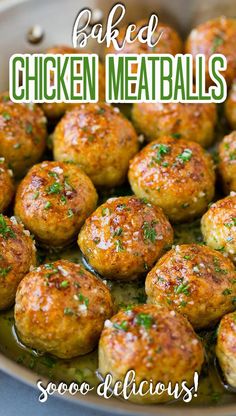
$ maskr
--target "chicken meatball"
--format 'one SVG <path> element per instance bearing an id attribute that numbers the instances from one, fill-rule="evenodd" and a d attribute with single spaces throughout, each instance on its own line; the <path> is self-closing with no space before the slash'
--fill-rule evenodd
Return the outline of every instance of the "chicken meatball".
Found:
<path id="1" fill-rule="evenodd" d="M 138 386 L 143 379 L 149 382 L 153 382 L 154 386 L 158 383 L 163 383 L 166 388 L 170 381 L 172 386 L 186 379 L 187 385 L 192 385 L 193 377 L 195 371 L 200 372 L 204 359 L 204 352 L 203 347 L 193 330 L 189 322 L 181 315 L 174 311 L 164 307 L 158 307 L 154 305 L 139 305 L 118 312 L 112 319 L 105 322 L 105 327 L 102 333 L 99 344 L 99 370 L 103 377 L 110 372 L 114 383 L 119 380 L 123 381 L 128 371 L 135 370 L 135 385 Z M 174 398 L 165 392 L 161 394 L 161 388 L 158 394 L 141 396 L 132 394 L 129 399 L 132 401 L 144 403 L 154 403 L 167 401 Z M 143 392 L 147 392 L 147 387 L 144 385 Z"/>
<path id="2" fill-rule="evenodd" d="M 226 117 L 232 129 L 236 130 L 236 80 L 235 80 L 230 91 L 229 92 L 227 100 L 225 102 L 224 108 Z"/>
<path id="3" fill-rule="evenodd" d="M 199 144 L 180 139 L 177 142 L 173 137 L 167 136 L 159 140 L 152 142 L 142 149 L 133 159 L 130 164 L 129 175 L 129 180 L 134 193 L 141 198 L 145 198 L 150 202 L 161 207 L 170 219 L 175 222 L 184 221 L 191 219 L 203 213 L 206 209 L 214 194 L 214 186 L 215 176 L 211 157 L 202 148 Z"/>
<path id="4" fill-rule="evenodd" d="M 227 383 L 236 388 L 236 356 L 235 352 L 236 342 L 236 312 L 234 312 L 224 316 L 221 321 L 217 333 L 217 337 L 216 354 L 220 365 Z"/>
<path id="5" fill-rule="evenodd" d="M 18 335 L 22 342 L 26 345 L 37 350 L 50 353 L 60 358 L 69 358 L 86 354 L 94 349 L 98 341 L 105 320 L 112 315 L 112 302 L 110 292 L 104 283 L 80 265 L 64 260 L 60 260 L 56 262 L 42 265 L 25 276 L 17 290 L 15 310 L 15 322 Z"/>
<path id="6" fill-rule="evenodd" d="M 33 164 L 39 161 L 45 149 L 46 143 L 46 136 L 47 132 L 46 127 L 46 119 L 41 109 L 37 105 L 29 104 L 18 104 L 11 102 L 8 93 L 4 93 L 0 95 L 0 157 L 4 157 L 7 162 L 17 177 L 22 177 Z"/>
<path id="7" fill-rule="evenodd" d="M 195 244 L 186 244 L 174 247 L 162 257 L 148 274 L 146 280 L 145 287 L 148 298 L 148 302 L 156 304 L 164 304 L 173 308 L 186 316 L 195 329 L 203 328 L 214 324 L 226 313 L 232 311 L 235 307 L 233 300 L 236 295 L 236 275 L 235 268 L 232 262 L 222 254 L 208 247 Z"/>
<path id="8" fill-rule="evenodd" d="M 214 249 L 219 250 L 223 252 L 229 256 L 236 263 L 236 193 L 231 192 L 230 196 L 220 200 L 210 206 L 209 210 L 203 215 L 201 222 L 201 228 L 204 239 L 207 245 Z"/>
<path id="9" fill-rule="evenodd" d="M 0 214 L 0 310 L 1 310 L 11 307 L 15 300 L 16 291 L 18 285 L 22 279 L 36 263 L 36 252 L 34 243 L 30 235 L 29 231 L 24 229 L 22 224 L 18 223 L 14 217 L 9 218 Z"/>
<path id="10" fill-rule="evenodd" d="M 161 138 L 166 135 L 170 135 L 176 139 L 181 138 L 197 142 L 204 147 L 210 146 L 214 138 L 214 129 L 217 117 L 216 105 L 214 103 L 210 104 L 167 103 L 134 103 L 132 111 L 132 117 L 134 124 L 139 132 L 144 134 L 147 138 L 150 141 Z"/>
<path id="11" fill-rule="evenodd" d="M 27 228 L 32 232 L 42 245 L 58 248 L 71 242 L 77 235 L 82 225 L 89 214 L 95 209 L 97 201 L 97 193 L 91 181 L 77 166 L 70 163 L 56 162 L 48 162 L 46 161 L 32 167 L 20 184 L 16 194 L 15 215 L 20 218 Z"/>
<path id="12" fill-rule="evenodd" d="M 219 144 L 219 164 L 218 166 L 220 175 L 222 180 L 225 193 L 227 194 L 231 191 L 236 191 L 236 130 L 230 134 L 224 137 L 223 141 Z"/>
<path id="13" fill-rule="evenodd" d="M 47 118 L 52 121 L 56 120 L 62 116 L 66 111 L 71 109 L 81 104 L 76 103 L 67 103 L 61 102 L 63 103 L 43 103 L 42 108 Z M 59 46 L 55 46 L 47 49 L 46 53 L 49 54 L 81 54 L 85 52 L 82 50 L 67 46 L 61 45 Z M 103 64 L 99 61 L 99 100 L 103 101 L 105 98 L 105 68 Z M 54 81 L 53 77 L 51 77 L 51 84 L 53 85 Z"/>
<path id="14" fill-rule="evenodd" d="M 91 179 L 95 185 L 111 187 L 121 184 L 125 179 L 127 173 L 129 161 L 138 151 L 138 138 L 132 124 L 120 113 L 118 109 L 104 103 L 98 104 L 85 104 L 67 113 L 58 124 L 53 135 L 53 144 L 54 158 L 60 161 L 71 160 L 79 165 Z"/>
<path id="15" fill-rule="evenodd" d="M 107 49 L 107 53 L 118 54 L 120 53 L 125 54 L 142 54 L 147 53 L 158 54 L 162 54 L 166 53 L 170 54 L 175 55 L 182 52 L 183 47 L 182 42 L 178 34 L 173 28 L 166 24 L 162 23 L 158 23 L 157 29 L 154 35 L 157 39 L 161 36 L 157 44 L 152 48 L 147 45 L 147 43 L 142 43 L 137 40 L 131 43 L 127 42 L 122 50 L 118 50 L 114 48 L 113 44 Z M 133 32 L 132 38 L 134 38 L 142 27 L 147 25 L 149 23 L 145 20 L 141 20 L 136 22 L 137 30 Z M 128 26 L 123 26 L 120 30 L 117 40 L 120 45 L 124 42 L 123 41 L 127 27 Z"/>
<path id="16" fill-rule="evenodd" d="M 7 166 L 4 158 L 0 158 L 0 191 L 1 189 L 0 196 L 0 213 L 5 211 L 12 199 L 14 194 L 14 185 L 12 177 L 13 173 L 12 172 Z"/>
<path id="17" fill-rule="evenodd" d="M 208 64 L 209 59 L 212 54 L 217 53 L 223 54 L 227 60 L 227 68 L 223 73 L 224 76 L 228 85 L 230 85 L 236 76 L 235 44 L 236 42 L 236 19 L 230 19 L 223 16 L 208 21 L 198 26 L 192 30 L 186 42 L 186 53 L 191 53 L 195 59 L 197 54 L 204 54 L 206 58 L 206 64 Z M 206 65 L 206 81 L 208 85 L 212 84 L 208 69 L 208 65 Z"/>
<path id="18" fill-rule="evenodd" d="M 96 270 L 103 276 L 110 279 L 128 279 L 132 280 L 138 278 L 151 268 L 154 263 L 161 255 L 165 247 L 172 244 L 173 240 L 173 231 L 161 208 L 153 206 L 149 203 L 134 196 L 124 197 L 112 198 L 98 208 L 86 221 L 80 232 L 78 239 L 78 243 L 82 252 L 92 267 Z"/>

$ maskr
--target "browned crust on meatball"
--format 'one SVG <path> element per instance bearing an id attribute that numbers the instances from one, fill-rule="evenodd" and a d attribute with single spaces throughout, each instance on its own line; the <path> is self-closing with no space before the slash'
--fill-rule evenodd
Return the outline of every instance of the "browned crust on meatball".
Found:
<path id="1" fill-rule="evenodd" d="M 230 134 L 224 137 L 222 141 L 219 146 L 219 163 L 218 167 L 219 171 L 223 184 L 224 190 L 226 194 L 232 191 L 236 191 L 236 130 Z"/>
<path id="2" fill-rule="evenodd" d="M 25 230 L 22 225 L 17 223 L 14 217 L 10 219 L 7 217 L 0 214 L 0 310 L 11 307 L 14 302 L 18 284 L 29 271 L 31 267 L 36 265 L 36 252 L 34 243 L 30 235 L 29 231 Z"/>
<path id="3" fill-rule="evenodd" d="M 142 276 L 145 272 L 151 268 L 154 263 L 161 255 L 165 247 L 172 244 L 173 240 L 173 231 L 161 208 L 153 206 L 145 201 L 141 200 L 134 196 L 124 197 L 112 198 L 98 208 L 86 221 L 78 237 L 78 243 L 81 250 L 93 268 L 97 270 L 101 275 L 111 279 L 124 279 L 132 280 Z"/>
<path id="4" fill-rule="evenodd" d="M 91 181 L 76 165 L 69 163 L 45 161 L 31 168 L 26 176 L 19 185 L 16 196 L 15 209 L 15 213 L 42 244 L 54 247 L 58 247 L 63 246 L 71 242 L 76 236 L 88 215 L 95 209 L 98 197 L 95 189 Z"/>
<path id="5" fill-rule="evenodd" d="M 228 85 L 230 85 L 236 76 L 235 44 L 236 42 L 236 20 L 227 18 L 222 16 L 201 24 L 192 30 L 186 42 L 185 52 L 195 56 L 200 53 L 205 55 L 207 64 L 211 54 L 218 53 L 225 55 L 227 62 L 227 68 L 223 73 Z M 206 65 L 206 80 L 208 84 L 212 83 L 208 70 Z"/>
<path id="6" fill-rule="evenodd" d="M 62 358 L 70 358 L 88 353 L 94 349 L 98 341 L 105 320 L 112 315 L 112 302 L 109 290 L 103 282 L 90 273 L 80 265 L 64 260 L 59 261 L 43 265 L 30 273 L 23 279 L 17 291 L 15 310 L 15 320 L 18 335 L 24 344 L 44 352 L 48 352 Z"/>
<path id="7" fill-rule="evenodd" d="M 188 220 L 202 214 L 206 209 L 214 194 L 214 186 L 215 176 L 213 166 L 213 162 L 211 156 L 205 152 L 199 144 L 180 139 L 176 140 L 170 136 L 166 136 L 149 144 L 140 151 L 131 161 L 128 175 L 131 186 L 135 194 L 141 198 L 145 198 L 153 204 L 161 206 L 169 218 L 175 222 Z"/>
<path id="8" fill-rule="evenodd" d="M 225 257 L 220 253 L 208 247 L 195 244 L 186 244 L 177 246 L 164 255 L 147 275 L 145 287 L 149 302 L 156 304 L 163 304 L 175 309 L 186 316 L 195 328 L 202 328 L 214 325 L 224 314 L 230 312 L 235 308 L 234 301 L 236 294 L 236 274 L 234 266 L 229 259 Z"/>
<path id="9" fill-rule="evenodd" d="M 118 185 L 124 182 L 127 173 L 129 160 L 133 157 L 138 150 L 138 139 L 135 131 L 131 123 L 115 108 L 105 103 L 99 103 L 97 104 L 84 104 L 67 113 L 58 124 L 53 135 L 53 142 L 54 158 L 61 161 L 72 160 L 80 166 L 96 185 L 109 187 Z"/>
<path id="10" fill-rule="evenodd" d="M 214 138 L 214 129 L 217 118 L 216 104 L 172 103 L 134 103 L 132 111 L 132 119 L 138 131 L 146 136 L 148 141 L 158 139 L 166 135 L 170 135 L 174 138 L 178 139 L 179 138 L 196 142 L 200 144 L 204 147 L 208 147 L 212 142 Z"/>
<path id="11" fill-rule="evenodd" d="M 221 321 L 217 333 L 217 337 L 216 354 L 220 365 L 227 383 L 236 388 L 236 370 L 235 372 L 236 364 L 236 312 L 224 316 Z"/>
<path id="12" fill-rule="evenodd" d="M 14 173 L 17 177 L 22 177 L 26 173 L 27 169 L 40 160 L 46 146 L 46 136 L 47 132 L 46 127 L 46 119 L 40 107 L 35 104 L 18 104 L 11 102 L 7 92 L 0 94 L 0 144 L 1 142 L 0 156 L 5 158 L 6 161 L 12 169 Z"/>
<path id="13" fill-rule="evenodd" d="M 204 358 L 203 348 L 191 326 L 185 318 L 176 312 L 171 311 L 164 307 L 158 307 L 154 305 L 139 305 L 117 313 L 111 320 L 105 323 L 105 327 L 102 333 L 99 344 L 99 370 L 103 376 L 109 373 L 113 376 L 113 381 L 123 380 L 127 371 L 133 369 L 136 373 L 136 381 L 138 385 L 143 380 L 150 381 L 151 378 L 154 383 L 161 382 L 166 385 L 170 382 L 174 383 L 179 383 L 185 379 L 188 383 L 192 383 L 193 375 L 195 371 L 200 371 Z M 159 396 L 149 396 L 139 397 L 131 396 L 130 400 L 145 403 L 167 401 L 172 398 L 166 394 Z"/>
<path id="14" fill-rule="evenodd" d="M 227 119 L 232 129 L 236 130 L 236 80 L 235 80 L 228 94 L 227 100 L 226 100 L 224 105 L 225 113 Z"/>
<path id="15" fill-rule="evenodd" d="M 0 213 L 4 212 L 10 203 L 13 197 L 15 189 L 14 185 L 13 178 L 12 179 L 13 174 L 11 170 L 9 170 L 7 164 L 5 163 L 5 159 L 0 157 Z"/>

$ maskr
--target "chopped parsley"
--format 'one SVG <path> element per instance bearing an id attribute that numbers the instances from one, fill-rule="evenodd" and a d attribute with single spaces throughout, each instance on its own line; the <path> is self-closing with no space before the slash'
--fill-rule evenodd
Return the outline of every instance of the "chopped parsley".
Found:
<path id="1" fill-rule="evenodd" d="M 113 234 L 113 236 L 121 236 L 123 232 L 123 229 L 120 227 L 116 228 L 116 229 Z"/>
<path id="2" fill-rule="evenodd" d="M 64 288 L 63 289 L 68 287 L 69 285 L 69 281 L 67 280 L 65 280 L 60 283 L 60 288 Z"/>
<path id="3" fill-rule="evenodd" d="M 160 163 L 165 155 L 169 153 L 171 148 L 170 147 L 170 146 L 163 144 L 155 144 L 154 146 L 153 144 L 153 149 L 157 149 L 156 157 L 153 159 L 158 163 Z"/>
<path id="4" fill-rule="evenodd" d="M 144 238 L 146 241 L 148 240 L 153 243 L 155 242 L 157 235 L 155 228 L 152 227 L 155 225 L 155 222 L 152 221 L 150 225 L 147 221 L 144 221 L 142 228 L 143 230 Z"/>
<path id="5" fill-rule="evenodd" d="M 181 154 L 177 156 L 177 159 L 183 161 L 181 162 L 186 162 L 190 160 L 192 156 L 192 151 L 189 149 L 184 149 L 184 150 Z"/>
<path id="6" fill-rule="evenodd" d="M 64 315 L 73 315 L 74 313 L 73 309 L 72 309 L 68 307 L 64 308 Z"/>
<path id="7" fill-rule="evenodd" d="M 212 53 L 213 53 L 217 50 L 219 46 L 221 46 L 224 42 L 223 38 L 219 36 L 215 36 L 213 40 L 212 49 Z"/>
<path id="8" fill-rule="evenodd" d="M 74 213 L 72 209 L 68 209 L 68 213 L 67 214 L 68 218 L 70 218 L 74 216 Z"/>
<path id="9" fill-rule="evenodd" d="M 27 121 L 25 128 L 25 130 L 27 134 L 31 134 L 33 130 L 32 124 L 28 122 Z"/>
<path id="10" fill-rule="evenodd" d="M 12 227 L 8 226 L 5 220 L 3 215 L 1 213 L 0 216 L 0 235 L 5 239 L 11 238 L 15 238 L 16 236 L 14 232 L 11 228 Z"/>
<path id="11" fill-rule="evenodd" d="M 124 331 L 127 331 L 128 327 L 128 322 L 126 321 L 122 321 L 121 324 L 115 323 L 113 323 L 113 327 L 116 329 Z"/>
<path id="12" fill-rule="evenodd" d="M 62 190 L 63 189 L 62 185 L 58 182 L 54 182 L 53 184 L 47 187 L 47 191 L 46 189 L 47 194 L 59 194 Z"/>
<path id="13" fill-rule="evenodd" d="M 146 328 L 147 329 L 151 328 L 151 327 L 153 324 L 153 317 L 151 315 L 144 313 L 138 313 L 135 318 L 135 322 L 140 326 L 142 326 Z"/>
<path id="14" fill-rule="evenodd" d="M 52 206 L 51 202 L 49 201 L 45 203 L 47 204 L 44 205 L 44 209 L 47 210 Z"/>
<path id="15" fill-rule="evenodd" d="M 110 211 L 108 207 L 103 207 L 102 210 L 102 216 L 105 216 L 110 214 Z"/>
<path id="16" fill-rule="evenodd" d="M 39 195 L 39 191 L 36 191 L 33 195 L 33 199 L 36 200 L 37 199 Z"/>
<path id="17" fill-rule="evenodd" d="M 115 243 L 116 248 L 116 252 L 122 252 L 126 250 L 124 248 L 121 240 L 116 240 Z"/>
<path id="18" fill-rule="evenodd" d="M 184 295 L 189 296 L 190 292 L 189 291 L 189 284 L 187 281 L 186 283 L 182 282 L 182 283 L 174 287 L 174 292 L 177 294 L 181 294 L 183 293 Z"/>
<path id="19" fill-rule="evenodd" d="M 228 288 L 227 288 L 221 293 L 226 296 L 232 294 L 232 290 Z"/>
<path id="20" fill-rule="evenodd" d="M 9 113 L 8 112 L 4 112 L 3 111 L 2 116 L 4 119 L 4 120 L 8 121 L 11 120 L 11 117 Z"/>
<path id="21" fill-rule="evenodd" d="M 8 273 L 9 273 L 12 268 L 12 266 L 9 266 L 5 268 L 0 268 L 0 276 L 5 277 L 6 277 Z"/>

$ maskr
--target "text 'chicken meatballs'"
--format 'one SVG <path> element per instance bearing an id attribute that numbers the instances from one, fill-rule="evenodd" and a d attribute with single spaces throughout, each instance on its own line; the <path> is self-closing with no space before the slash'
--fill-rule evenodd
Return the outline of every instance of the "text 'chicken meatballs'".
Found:
<path id="1" fill-rule="evenodd" d="M 172 391 L 176 383 L 181 383 L 184 379 L 188 385 L 192 385 L 195 371 L 200 372 L 204 359 L 204 352 L 202 344 L 194 332 L 190 324 L 185 317 L 172 310 L 154 305 L 139 305 L 122 310 L 105 323 L 105 327 L 102 333 L 99 344 L 99 371 L 103 377 L 110 373 L 113 378 L 113 382 L 124 380 L 126 373 L 130 370 L 134 370 L 136 375 L 136 386 L 138 386 L 142 380 L 156 384 L 162 382 L 166 387 L 171 381 L 172 387 Z M 156 403 L 171 400 L 171 396 L 165 392 L 161 394 L 150 395 L 149 393 L 143 396 L 132 394 L 129 399 L 134 402 L 145 403 Z M 143 390 L 147 392 L 147 386 Z"/>
<path id="2" fill-rule="evenodd" d="M 31 267 L 36 265 L 36 251 L 34 243 L 30 235 L 29 231 L 24 229 L 22 224 L 18 223 L 15 217 L 9 218 L 0 214 L 0 310 L 8 308 L 12 306 L 15 300 L 15 296 L 18 285 L 24 276 L 30 271 Z"/>
<path id="3" fill-rule="evenodd" d="M 148 141 L 152 141 L 163 137 L 164 136 L 169 135 L 176 139 L 180 138 L 193 141 L 198 143 L 204 147 L 208 147 L 212 142 L 214 138 L 214 129 L 217 118 L 217 112 L 215 103 L 207 104 L 177 103 L 134 103 L 132 111 L 132 120 L 138 131 L 146 136 Z"/>
<path id="4" fill-rule="evenodd" d="M 75 239 L 87 216 L 96 208 L 97 200 L 97 193 L 91 181 L 84 172 L 80 170 L 78 166 L 70 163 L 45 161 L 40 164 L 33 166 L 20 184 L 16 194 L 15 211 L 15 215 L 20 218 L 27 228 L 34 234 L 36 238 L 42 245 L 54 247 L 54 248 L 66 245 Z"/>
<path id="5" fill-rule="evenodd" d="M 208 247 L 195 244 L 185 244 L 177 246 L 165 254 L 157 263 L 147 276 L 145 288 L 148 298 L 148 302 L 156 304 L 163 304 L 172 308 L 185 315 L 194 327 L 198 329 L 214 325 L 224 314 L 234 310 L 235 306 L 234 301 L 236 294 L 236 275 L 235 268 L 232 262 L 222 254 Z"/>
<path id="6" fill-rule="evenodd" d="M 12 103 L 7 92 L 0 95 L 0 157 L 4 157 L 9 166 L 13 171 L 15 176 L 19 177 L 23 177 L 26 172 L 31 166 L 39 161 L 46 147 L 46 136 L 47 132 L 46 127 L 46 119 L 40 107 L 35 104 Z"/>
<path id="7" fill-rule="evenodd" d="M 11 170 L 10 170 L 5 162 L 5 159 L 0 157 L 0 213 L 4 212 L 5 210 L 9 205 L 10 204 L 14 194 L 14 186 L 13 177 L 12 179 L 13 174 Z"/>
<path id="8" fill-rule="evenodd" d="M 210 206 L 209 210 L 205 213 L 201 220 L 201 230 L 206 244 L 214 249 L 219 250 L 228 255 L 236 263 L 236 192 L 231 192 L 230 196 L 223 199 L 219 200 Z"/>
<path id="9" fill-rule="evenodd" d="M 112 315 L 112 302 L 109 290 L 104 283 L 81 266 L 65 260 L 60 260 L 54 263 L 44 264 L 24 277 L 17 290 L 15 310 L 15 321 L 18 336 L 25 345 L 43 352 L 48 352 L 60 358 L 69 358 L 86 354 L 94 349 L 98 341 L 105 320 Z"/>
<path id="10" fill-rule="evenodd" d="M 141 276 L 152 267 L 155 262 L 162 254 L 164 249 L 173 242 L 173 231 L 161 208 L 153 206 L 145 200 L 141 200 L 134 196 L 128 197 L 121 197 L 109 199 L 96 210 L 86 221 L 80 232 L 78 239 L 78 243 L 83 254 L 88 260 L 89 264 L 103 276 L 112 280 L 132 280 Z"/>
<path id="11" fill-rule="evenodd" d="M 215 176 L 213 162 L 211 156 L 205 152 L 199 144 L 180 139 L 176 141 L 173 137 L 167 136 L 159 140 L 152 142 L 142 149 L 130 162 L 129 175 L 129 181 L 134 192 L 139 198 L 145 198 L 150 202 L 161 207 L 172 222 L 176 222 L 187 221 L 202 214 L 207 209 L 208 203 L 213 199 Z"/>
<path id="12" fill-rule="evenodd" d="M 79 107 L 67 113 L 58 124 L 53 135 L 53 146 L 54 158 L 60 161 L 71 160 L 79 165 L 97 186 L 112 187 L 121 184 L 125 179 L 128 170 L 129 160 L 138 152 L 138 137 L 131 123 L 115 108 L 105 103 L 98 104 L 83 104 Z"/>

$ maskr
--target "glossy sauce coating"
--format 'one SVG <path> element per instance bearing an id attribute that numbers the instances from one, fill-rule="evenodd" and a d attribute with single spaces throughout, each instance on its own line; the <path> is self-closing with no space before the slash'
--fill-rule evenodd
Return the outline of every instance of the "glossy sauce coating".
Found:
<path id="1" fill-rule="evenodd" d="M 182 221 L 183 222 L 202 214 L 206 209 L 214 194 L 214 185 L 215 177 L 212 160 L 209 154 L 206 153 L 199 144 L 181 139 L 177 140 L 169 136 L 152 142 L 142 149 L 131 161 L 128 175 L 131 186 L 135 194 L 141 198 L 145 198 L 152 203 L 161 207 L 172 222 Z"/>
<path id="2" fill-rule="evenodd" d="M 236 130 L 230 134 L 224 137 L 219 146 L 219 163 L 218 167 L 219 171 L 223 184 L 224 190 L 226 194 L 232 191 L 236 191 Z"/>
<path id="3" fill-rule="evenodd" d="M 9 218 L 0 214 L 0 310 L 8 308 L 13 305 L 18 284 L 29 271 L 32 266 L 35 266 L 36 262 L 36 251 L 34 243 L 30 235 L 29 231 L 23 228 L 22 224 L 17 223 L 15 217 Z"/>
<path id="4" fill-rule="evenodd" d="M 55 247 L 63 246 L 71 242 L 75 238 L 86 218 L 96 208 L 97 198 L 97 193 L 90 179 L 74 164 L 68 163 L 46 161 L 31 168 L 26 176 L 19 185 L 16 196 L 15 209 L 15 215 L 19 217 L 27 227 L 43 245 Z"/>
<path id="5" fill-rule="evenodd" d="M 82 252 L 87 259 L 90 265 L 102 275 L 112 280 L 132 280 L 141 276 L 152 267 L 154 263 L 162 254 L 165 247 L 172 244 L 173 240 L 173 231 L 161 208 L 152 205 L 133 196 L 129 197 L 121 197 L 109 199 L 96 210 L 86 221 L 80 232 L 78 239 L 78 243 Z"/>
<path id="6" fill-rule="evenodd" d="M 154 305 L 138 305 L 120 311 L 110 320 L 105 323 L 105 327 L 102 333 L 99 344 L 99 370 L 104 377 L 109 372 L 113 377 L 113 381 L 123 380 L 128 370 L 133 369 L 136 373 L 136 383 L 138 384 L 143 380 L 152 381 L 155 383 L 161 382 L 167 385 L 170 381 L 173 385 L 176 383 L 180 383 L 184 380 L 191 385 L 195 371 L 200 371 L 204 358 L 204 352 L 201 344 L 188 321 L 181 315 L 174 311 L 164 307 L 158 307 Z M 171 397 L 164 393 L 161 395 L 131 396 L 129 400 L 141 403 L 156 403 L 171 400 Z"/>
<path id="7" fill-rule="evenodd" d="M 13 177 L 12 179 L 13 174 L 11 170 L 9 170 L 4 158 L 0 158 L 0 213 L 4 212 L 5 210 L 9 205 L 13 197 L 14 193 L 14 186 Z"/>
<path id="8" fill-rule="evenodd" d="M 206 64 L 212 54 L 217 53 L 225 55 L 227 62 L 227 69 L 221 73 L 225 78 L 228 85 L 230 86 L 236 76 L 235 44 L 236 42 L 236 19 L 231 19 L 221 16 L 201 24 L 192 30 L 186 42 L 185 52 L 193 55 L 194 57 L 198 54 L 204 54 L 206 59 Z M 208 67 L 206 65 L 206 81 L 209 85 L 213 83 L 208 72 Z"/>
<path id="9" fill-rule="evenodd" d="M 71 160 L 79 165 L 91 179 L 95 185 L 109 187 L 116 186 L 124 182 L 127 173 L 129 161 L 138 151 L 138 138 L 132 124 L 120 113 L 118 109 L 104 103 L 97 104 L 83 104 L 79 107 L 67 113 L 58 124 L 54 132 L 53 139 L 53 148 L 54 158 L 60 161 Z"/>
<path id="10" fill-rule="evenodd" d="M 80 265 L 63 260 L 52 263 L 44 264 L 27 275 L 18 287 L 16 298 L 15 313 L 15 320 L 18 335 L 24 344 L 40 351 L 47 352 L 61 358 L 70 358 L 88 353 L 94 349 L 98 341 L 105 320 L 112 315 L 112 302 L 109 290 L 104 283 L 86 270 Z"/>
<path id="11" fill-rule="evenodd" d="M 0 157 L 4 157 L 9 166 L 17 177 L 22 177 L 31 166 L 39 161 L 46 147 L 46 136 L 47 132 L 46 127 L 46 119 L 41 109 L 35 104 L 17 104 L 10 101 L 8 93 L 2 93 L 0 96 Z"/>
<path id="12" fill-rule="evenodd" d="M 219 200 L 210 206 L 209 210 L 205 213 L 201 220 L 201 228 L 204 239 L 207 245 L 217 250 L 220 250 L 225 253 L 236 263 L 236 195 L 233 191 L 229 196 L 223 199 Z"/>
<path id="13" fill-rule="evenodd" d="M 216 355 L 224 375 L 226 382 L 233 387 L 236 387 L 236 325 L 236 312 L 234 312 L 224 316 L 221 321 L 217 332 L 217 336 Z"/>
<path id="14" fill-rule="evenodd" d="M 202 328 L 212 326 L 225 314 L 235 309 L 234 301 L 236 294 L 236 274 L 234 264 L 220 253 L 208 247 L 195 244 L 185 244 L 177 246 L 165 254 L 148 274 L 146 280 L 145 287 L 148 298 L 148 302 L 156 304 L 163 304 L 177 310 L 188 318 L 194 328 Z"/>
<path id="15" fill-rule="evenodd" d="M 224 106 L 225 110 L 225 114 L 228 121 L 232 129 L 236 130 L 236 80 L 235 80 L 228 94 L 227 100 L 225 102 Z"/>
<path id="16" fill-rule="evenodd" d="M 207 148 L 212 142 L 214 138 L 214 129 L 217 118 L 216 104 L 213 104 L 165 103 L 134 103 L 132 111 L 132 120 L 138 131 L 146 136 L 148 141 L 158 139 L 166 135 L 169 135 L 177 139 L 181 138 L 186 140 L 190 140 L 198 143 Z"/>
<path id="17" fill-rule="evenodd" d="M 60 103 L 43 103 L 42 108 L 47 118 L 52 121 L 56 120 L 62 116 L 66 111 L 71 109 L 81 104 L 76 103 L 72 104 L 74 103 Z M 80 49 L 75 49 L 75 48 L 63 45 L 58 45 L 60 46 L 55 46 L 50 48 L 46 50 L 46 53 L 51 54 L 81 54 L 85 52 L 84 50 Z M 103 64 L 99 61 L 99 100 L 103 101 L 105 98 L 105 68 Z M 53 76 L 51 80 L 53 86 Z"/>

